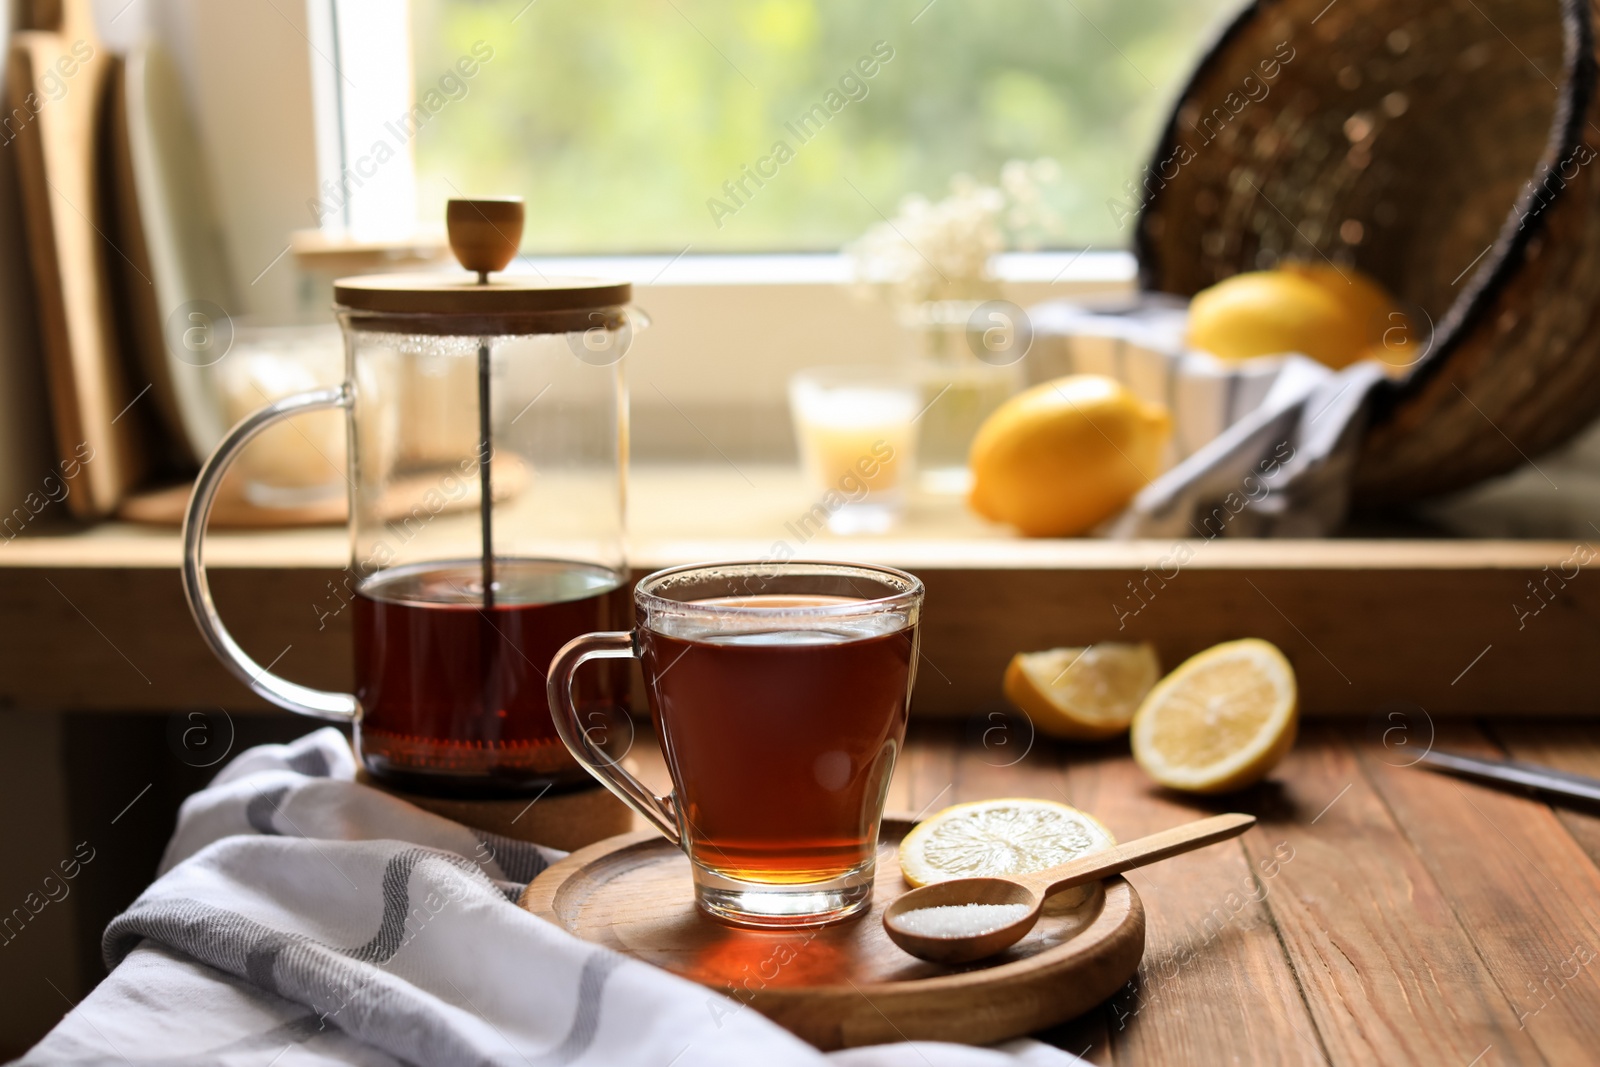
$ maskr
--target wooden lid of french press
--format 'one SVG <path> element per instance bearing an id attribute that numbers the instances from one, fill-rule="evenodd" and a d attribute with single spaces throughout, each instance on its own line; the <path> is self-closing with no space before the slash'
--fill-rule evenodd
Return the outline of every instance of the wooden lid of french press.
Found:
<path id="1" fill-rule="evenodd" d="M 436 334 L 501 334 L 552 333 L 622 325 L 622 308 L 631 301 L 631 283 L 538 274 L 501 274 L 518 253 L 524 222 L 524 203 L 519 197 L 484 199 L 449 199 L 447 206 L 447 234 L 453 254 L 467 273 L 384 274 L 344 278 L 334 282 L 335 301 L 353 329 Z"/>

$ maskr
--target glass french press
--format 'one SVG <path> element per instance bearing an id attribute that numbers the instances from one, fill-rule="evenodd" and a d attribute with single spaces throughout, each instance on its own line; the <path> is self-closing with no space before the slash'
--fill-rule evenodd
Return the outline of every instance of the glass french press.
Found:
<path id="1" fill-rule="evenodd" d="M 295 712 L 353 723 L 357 751 L 369 773 L 400 788 L 450 795 L 515 795 L 588 779 L 554 731 L 546 700 L 546 671 L 556 651 L 580 633 L 625 628 L 630 616 L 623 537 L 628 401 L 620 363 L 642 318 L 631 309 L 628 283 L 500 274 L 516 254 L 524 222 L 521 200 L 450 200 L 447 216 L 451 249 L 468 273 L 345 278 L 335 283 L 336 310 L 345 338 L 346 378 L 340 386 L 292 396 L 262 408 L 233 428 L 199 473 L 184 525 L 184 588 L 201 633 L 225 666 L 263 698 Z M 203 563 L 204 530 L 223 473 L 246 444 L 271 425 L 292 415 L 326 409 L 346 411 L 351 562 L 346 580 L 353 606 L 355 693 L 335 693 L 300 686 L 257 664 L 232 638 L 214 608 Z M 614 733 L 628 701 L 626 663 L 587 676 L 581 704 L 598 737 Z"/>

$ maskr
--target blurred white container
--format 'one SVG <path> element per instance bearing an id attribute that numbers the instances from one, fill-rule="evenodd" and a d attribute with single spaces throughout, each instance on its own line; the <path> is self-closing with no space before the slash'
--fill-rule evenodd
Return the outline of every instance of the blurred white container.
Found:
<path id="1" fill-rule="evenodd" d="M 1165 466 L 1169 467 L 1188 457 L 1262 403 L 1285 364 L 1282 357 L 1266 357 L 1234 363 L 1186 347 L 1187 301 L 1159 294 L 1142 294 L 1124 300 L 1093 305 L 1053 302 L 1029 309 L 1035 341 L 1024 363 L 1029 385 L 1071 374 L 1101 374 L 1120 381 L 1143 400 L 1161 403 L 1172 413 L 1174 429 Z"/>
<path id="2" fill-rule="evenodd" d="M 344 349 L 340 330 L 334 323 L 305 325 L 266 325 L 238 322 L 231 349 L 216 366 L 225 412 L 230 426 L 272 401 L 305 391 L 339 385 L 344 379 Z M 267 429 L 241 454 L 238 466 L 246 499 L 260 507 L 294 508 L 318 503 L 343 494 L 347 470 L 344 418 L 338 410 L 305 415 Z"/>

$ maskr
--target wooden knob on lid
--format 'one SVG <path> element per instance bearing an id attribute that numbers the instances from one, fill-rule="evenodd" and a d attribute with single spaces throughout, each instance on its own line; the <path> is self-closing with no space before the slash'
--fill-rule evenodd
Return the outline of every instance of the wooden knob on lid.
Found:
<path id="1" fill-rule="evenodd" d="M 447 203 L 447 228 L 449 244 L 457 260 L 463 268 L 477 273 L 481 282 L 486 282 L 488 273 L 502 271 L 518 253 L 524 222 L 524 203 L 520 197 L 484 199 L 450 199 Z"/>

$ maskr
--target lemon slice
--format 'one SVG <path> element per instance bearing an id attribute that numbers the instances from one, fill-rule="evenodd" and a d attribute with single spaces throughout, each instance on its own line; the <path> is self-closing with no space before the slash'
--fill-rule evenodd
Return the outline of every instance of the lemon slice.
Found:
<path id="1" fill-rule="evenodd" d="M 1068 739 L 1104 739 L 1126 731 L 1140 702 L 1160 677 L 1159 661 L 1151 644 L 1123 644 L 1106 642 L 1083 648 L 1061 648 L 1013 656 L 1003 681 L 1003 694 L 1032 720 L 1038 730 L 1046 735 Z"/>
<path id="2" fill-rule="evenodd" d="M 903 840 L 898 855 L 903 876 L 913 887 L 957 878 L 1012 875 L 1036 871 L 1115 844 L 1114 836 L 1099 822 L 1080 810 L 1061 803 L 1029 798 L 1005 798 L 956 805 L 943 810 L 916 825 Z"/>
<path id="3" fill-rule="evenodd" d="M 1136 711 L 1131 728 L 1132 753 L 1140 765 L 1156 782 L 1174 789 L 1198 793 L 1220 793 L 1243 788 L 1265 777 L 1289 751 L 1295 738 L 1298 713 L 1296 680 L 1292 667 L 1276 647 L 1261 639 L 1245 639 L 1217 645 L 1190 658 L 1154 687 Z"/>

